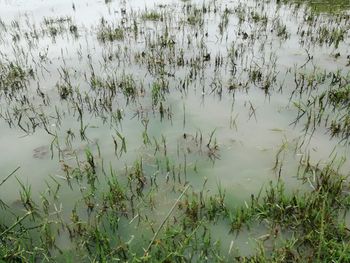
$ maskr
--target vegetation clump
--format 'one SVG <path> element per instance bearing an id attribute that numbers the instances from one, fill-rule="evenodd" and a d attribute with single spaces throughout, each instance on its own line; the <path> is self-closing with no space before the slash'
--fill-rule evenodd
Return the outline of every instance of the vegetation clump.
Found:
<path id="1" fill-rule="evenodd" d="M 141 15 L 143 16 L 141 16 L 143 20 L 152 21 L 162 21 L 163 19 L 161 14 L 156 11 L 146 11 L 146 12 Z"/>
<path id="2" fill-rule="evenodd" d="M 14 63 L 11 62 L 7 64 L 0 63 L 0 91 L 7 93 L 17 92 L 22 89 L 26 89 L 29 79 L 34 76 L 34 73 L 32 69 L 28 70 L 24 69 L 21 65 Z"/>
<path id="3" fill-rule="evenodd" d="M 272 240 L 276 243 L 271 251 L 265 248 L 251 259 L 267 261 L 266 257 L 273 262 L 287 261 L 288 262 L 312 262 L 315 260 L 319 262 L 328 262 L 336 260 L 339 262 L 345 262 L 349 260 L 350 250 L 349 242 L 350 240 L 350 230 L 347 225 L 344 217 L 350 209 L 350 199 L 348 195 L 349 185 L 348 178 L 340 175 L 329 165 L 322 169 L 308 165 L 304 169 L 301 179 L 311 186 L 311 191 L 307 191 L 303 193 L 297 192 L 288 195 L 283 182 L 279 181 L 275 184 L 271 182 L 270 186 L 266 189 L 266 193 L 256 196 L 252 195 L 250 204 L 246 207 L 243 207 L 231 215 L 231 230 L 235 232 L 241 230 L 243 226 L 255 225 L 255 223 L 263 223 L 270 232 L 265 236 L 262 245 Z M 282 241 L 278 238 L 282 236 Z"/>
<path id="4" fill-rule="evenodd" d="M 123 41 L 125 36 L 124 29 L 120 26 L 115 26 L 110 24 L 106 24 L 108 23 L 102 19 L 101 22 L 100 26 L 97 33 L 97 39 L 102 42 L 104 43 L 106 42 Z"/>

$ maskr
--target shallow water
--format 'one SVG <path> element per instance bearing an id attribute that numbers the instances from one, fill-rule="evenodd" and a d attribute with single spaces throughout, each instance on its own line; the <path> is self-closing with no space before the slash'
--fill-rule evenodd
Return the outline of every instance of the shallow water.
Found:
<path id="1" fill-rule="evenodd" d="M 313 163 L 326 163 L 335 155 L 349 157 L 348 143 L 336 137 L 332 138 L 326 128 L 317 127 L 313 133 L 303 131 L 305 120 L 292 124 L 298 115 L 298 110 L 293 103 L 308 102 L 308 94 L 291 95 L 295 87 L 294 73 L 331 72 L 339 70 L 344 77 L 349 73 L 348 58 L 350 51 L 349 25 L 346 12 L 336 19 L 329 13 L 314 14 L 306 6 L 278 5 L 273 1 L 265 4 L 253 1 L 127 1 L 113 1 L 107 4 L 103 1 L 76 1 L 73 8 L 72 1 L 0 1 L 0 17 L 5 26 L 0 28 L 1 63 L 16 61 L 26 68 L 34 68 L 35 78 L 30 80 L 27 88 L 15 93 L 16 99 L 7 98 L 1 90 L 0 146 L 1 169 L 3 178 L 17 167 L 21 167 L 16 176 L 20 181 L 30 184 L 35 199 L 39 200 L 37 193 L 45 191 L 51 176 L 64 183 L 62 165 L 76 166 L 76 157 L 67 155 L 60 156 L 57 145 L 76 153 L 78 159 L 85 160 L 85 147 L 90 148 L 96 160 L 114 168 L 123 181 L 125 168 L 134 164 L 135 160 L 142 158 L 146 172 L 159 178 L 159 190 L 155 197 L 157 203 L 153 219 L 158 225 L 177 197 L 165 181 L 169 173 L 164 169 L 157 170 L 156 161 L 164 162 L 165 154 L 181 173 L 182 183 L 188 182 L 197 190 L 201 189 L 205 179 L 210 193 L 216 193 L 219 184 L 224 189 L 232 207 L 239 206 L 271 180 L 277 180 L 278 174 L 273 169 L 280 146 L 285 145 L 279 157 L 283 159 L 282 176 L 290 191 L 301 188 L 296 178 L 300 157 L 309 153 Z M 103 79 L 131 76 L 137 89 L 134 101 L 119 91 L 115 94 L 90 87 L 89 80 L 93 74 Z M 318 28 L 304 21 L 305 13 L 314 19 L 316 25 L 344 29 L 345 33 L 339 43 L 318 41 Z M 125 32 L 122 40 L 103 43 L 97 38 L 102 17 L 108 25 L 121 27 Z M 63 188 L 61 196 L 64 217 L 69 217 L 74 201 L 80 198 L 79 186 L 72 191 L 68 186 Z M 0 198 L 10 204 L 18 199 L 19 186 L 15 177 L 11 177 L 1 191 Z M 162 101 L 165 112 L 163 118 L 159 112 L 160 104 L 152 102 L 152 84 L 164 80 L 169 88 Z M 29 129 L 26 133 L 17 124 L 17 118 L 10 128 L 5 118 L 8 109 L 12 115 L 23 110 L 22 124 Z M 165 16 L 159 22 L 141 19 L 145 10 L 155 10 Z M 57 90 L 56 83 L 63 84 L 71 83 L 74 92 L 64 99 Z M 116 130 L 126 137 L 126 152 L 116 156 L 113 138 L 117 140 L 119 154 L 121 145 Z M 236 241 L 245 255 L 249 250 L 243 247 L 251 234 L 243 232 Z M 128 241 L 136 230 L 128 227 L 120 235 Z M 166 140 L 166 154 L 163 146 L 155 153 L 155 140 L 161 144 L 162 135 Z M 260 71 L 262 80 L 251 81 L 252 68 Z M 236 237 L 222 238 L 224 252 Z M 220 29 L 225 7 L 229 9 L 227 23 Z M 44 19 L 68 18 L 70 20 L 45 24 Z M 219 223 L 213 232 L 226 233 L 225 225 Z M 112 118 L 119 110 L 124 118 L 119 122 Z M 38 86 L 50 103 L 46 103 L 37 93 Z M 345 173 L 349 172 L 350 162 L 346 161 L 341 169 Z M 144 143 L 143 133 L 146 128 L 150 143 Z M 67 141 L 67 130 L 75 134 L 71 142 Z M 328 88 L 326 83 L 318 85 L 319 93 Z M 37 127 L 25 126 L 31 119 L 36 122 Z M 196 12 L 194 25 L 190 24 L 191 13 Z M 48 133 L 43 126 L 41 116 L 47 121 Z M 202 6 L 208 6 L 205 14 L 198 12 Z M 82 126 L 86 127 L 85 138 L 80 133 Z M 301 30 L 308 31 L 310 35 L 301 37 Z M 304 140 L 303 146 L 296 150 L 297 143 Z M 84 108 L 80 121 L 78 107 Z M 50 25 L 58 30 L 53 37 Z M 77 34 L 70 31 L 72 25 L 76 26 Z M 60 244 L 64 245 L 66 240 L 63 236 Z M 228 56 L 236 50 L 237 56 Z M 232 70 L 231 58 L 236 65 Z M 259 14 L 252 20 L 252 13 Z M 197 21 L 203 16 L 203 24 Z M 203 142 L 198 144 L 200 134 Z M 98 171 L 103 170 L 99 162 Z M 64 70 L 69 72 L 65 79 Z M 308 62 L 308 54 L 313 58 Z M 270 86 L 264 89 L 267 82 Z"/>

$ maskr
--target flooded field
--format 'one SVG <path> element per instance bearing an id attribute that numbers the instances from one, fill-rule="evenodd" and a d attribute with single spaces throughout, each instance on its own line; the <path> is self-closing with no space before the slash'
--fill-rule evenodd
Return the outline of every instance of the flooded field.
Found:
<path id="1" fill-rule="evenodd" d="M 254 0 L 132 0 L 76 1 L 0 0 L 0 262 L 319 262 L 350 262 L 350 185 L 348 179 L 350 168 L 350 1 Z"/>

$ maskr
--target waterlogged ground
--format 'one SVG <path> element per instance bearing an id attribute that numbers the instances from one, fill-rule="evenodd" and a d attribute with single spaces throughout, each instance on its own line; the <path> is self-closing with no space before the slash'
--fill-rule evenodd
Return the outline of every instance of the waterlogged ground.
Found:
<path id="1" fill-rule="evenodd" d="M 0 1 L 0 195 L 2 214 L 0 221 L 1 258 L 6 261 L 16 260 L 74 262 L 135 261 L 194 262 L 273 261 L 280 262 L 313 261 L 312 256 L 318 250 L 317 260 L 327 262 L 321 250 L 332 238 L 321 235 L 319 246 L 313 247 L 314 239 L 310 238 L 318 225 L 312 225 L 310 233 L 303 230 L 304 225 L 287 228 L 284 224 L 294 225 L 303 220 L 320 220 L 322 234 L 328 218 L 336 218 L 344 227 L 344 235 L 338 233 L 336 252 L 327 254 L 338 262 L 347 262 L 349 217 L 345 215 L 349 205 L 347 180 L 325 186 L 326 178 L 341 178 L 349 174 L 350 98 L 350 18 L 348 1 L 231 1 L 118 1 Z M 321 193 L 329 199 L 316 200 L 313 207 L 298 212 L 306 216 L 310 211 L 325 212 L 310 219 L 296 216 L 289 221 L 289 207 L 303 207 L 296 197 L 283 210 L 277 201 L 285 203 L 294 195 L 311 202 Z M 275 206 L 281 209 L 281 222 L 276 223 L 276 211 L 270 214 L 268 209 Z M 271 187 L 266 199 L 258 199 Z M 326 213 L 334 210 L 334 201 L 339 214 Z"/>

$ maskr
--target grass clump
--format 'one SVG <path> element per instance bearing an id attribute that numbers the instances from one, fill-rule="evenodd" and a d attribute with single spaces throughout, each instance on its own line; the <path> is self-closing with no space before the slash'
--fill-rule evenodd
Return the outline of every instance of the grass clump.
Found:
<path id="1" fill-rule="evenodd" d="M 348 245 L 350 241 L 350 231 L 347 227 L 343 217 L 350 208 L 350 197 L 346 194 L 349 189 L 349 184 L 346 178 L 341 176 L 329 166 L 322 169 L 308 165 L 304 168 L 302 179 L 311 185 L 313 191 L 308 191 L 304 193 L 295 192 L 291 194 L 288 194 L 283 183 L 280 181 L 275 185 L 271 183 L 264 196 L 259 195 L 257 196 L 252 195 L 250 204 L 246 207 L 241 208 L 234 212 L 231 218 L 231 230 L 235 232 L 240 230 L 244 226 L 263 223 L 270 231 L 265 241 L 270 240 L 276 240 L 277 236 L 290 233 L 290 238 L 286 239 L 280 244 L 273 247 L 272 251 L 265 247 L 249 260 L 253 262 L 283 262 L 323 262 L 347 262 L 350 258 L 350 246 Z"/>
<path id="2" fill-rule="evenodd" d="M 124 31 L 121 27 L 113 28 L 108 26 L 102 29 L 98 32 L 98 39 L 102 42 L 109 42 L 120 41 L 124 40 Z"/>
<path id="3" fill-rule="evenodd" d="M 4 91 L 5 93 L 10 92 L 10 93 L 26 88 L 27 85 L 30 77 L 34 77 L 34 73 L 33 70 L 28 70 L 24 69 L 20 64 L 14 63 L 10 62 L 12 63 L 6 64 L 0 63 L 0 91 Z"/>
<path id="4" fill-rule="evenodd" d="M 330 102 L 334 105 L 334 107 L 346 108 L 350 108 L 350 85 L 348 85 L 344 87 L 339 89 L 331 90 L 328 94 Z"/>
<path id="5" fill-rule="evenodd" d="M 345 0 L 320 0 L 316 1 L 302 0 L 277 0 L 277 3 L 288 3 L 301 5 L 304 4 L 308 6 L 311 10 L 312 12 L 319 13 L 336 13 L 343 12 L 350 9 L 350 5 L 349 1 Z"/>
<path id="6" fill-rule="evenodd" d="M 48 35 L 54 39 L 60 34 L 62 34 L 65 32 L 69 32 L 78 39 L 79 34 L 78 33 L 78 28 L 76 24 L 74 22 L 71 17 L 67 16 L 62 16 L 64 17 L 44 17 L 42 24 L 43 33 Z"/>
<path id="7" fill-rule="evenodd" d="M 135 99 L 137 95 L 138 92 L 136 82 L 133 76 L 133 75 L 126 74 L 124 73 L 118 82 L 118 86 L 121 91 L 125 97 L 129 100 L 130 99 Z"/>
<path id="8" fill-rule="evenodd" d="M 141 18 L 144 20 L 149 21 L 162 21 L 163 19 L 162 15 L 156 11 L 146 11 L 146 12 L 142 14 Z"/>
<path id="9" fill-rule="evenodd" d="M 188 25 L 202 27 L 204 23 L 204 16 L 206 11 L 203 7 L 203 9 L 195 7 L 193 7 L 190 5 L 189 4 L 186 8 L 186 14 L 185 21 Z"/>
<path id="10" fill-rule="evenodd" d="M 324 43 L 329 45 L 330 47 L 332 44 L 336 47 L 334 48 L 338 48 L 340 43 L 345 39 L 347 32 L 348 31 L 344 28 L 330 28 L 326 26 L 322 26 L 324 27 L 320 27 L 317 33 L 318 33 L 318 41 L 321 45 L 324 44 Z"/>
<path id="11" fill-rule="evenodd" d="M 102 19 L 100 26 L 97 33 L 97 39 L 103 43 L 107 42 L 122 41 L 123 41 L 125 36 L 124 29 L 120 26 L 115 26 L 108 24 Z"/>

